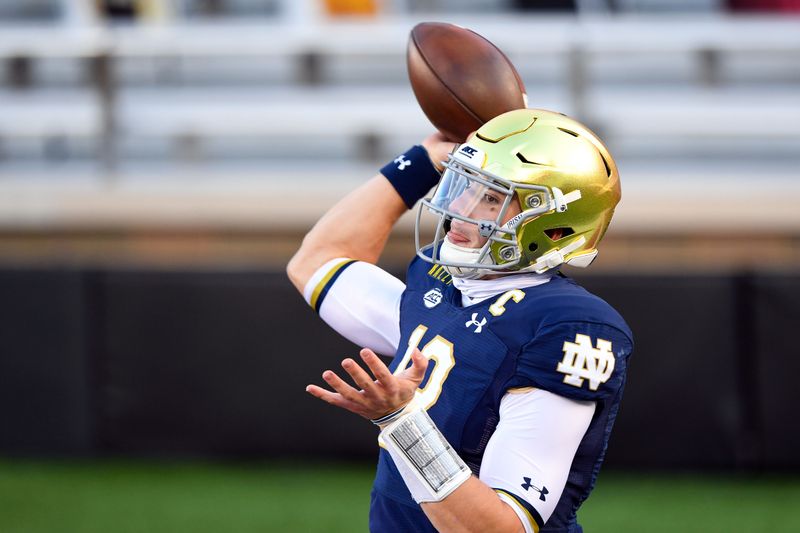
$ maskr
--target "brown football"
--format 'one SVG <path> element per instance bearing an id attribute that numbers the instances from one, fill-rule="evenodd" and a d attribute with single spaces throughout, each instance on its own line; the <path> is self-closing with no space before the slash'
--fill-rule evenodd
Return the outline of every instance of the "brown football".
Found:
<path id="1" fill-rule="evenodd" d="M 456 142 L 463 142 L 469 134 L 491 119 L 505 112 L 526 107 L 526 98 L 524 85 L 516 69 L 502 51 L 489 41 L 473 31 L 448 23 L 425 22 L 415 25 L 410 34 L 407 55 L 408 72 L 413 91 L 422 109 L 432 124 L 450 140 Z"/>

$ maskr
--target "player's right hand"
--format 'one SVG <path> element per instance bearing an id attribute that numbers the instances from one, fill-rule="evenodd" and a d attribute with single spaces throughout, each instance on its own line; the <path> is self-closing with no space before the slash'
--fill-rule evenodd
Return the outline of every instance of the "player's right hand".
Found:
<path id="1" fill-rule="evenodd" d="M 448 156 L 456 145 L 456 143 L 446 140 L 445 136 L 441 132 L 437 132 L 429 136 L 422 142 L 422 146 L 426 149 L 430 158 L 437 170 L 441 172 L 443 169 L 442 161 L 446 161 Z"/>

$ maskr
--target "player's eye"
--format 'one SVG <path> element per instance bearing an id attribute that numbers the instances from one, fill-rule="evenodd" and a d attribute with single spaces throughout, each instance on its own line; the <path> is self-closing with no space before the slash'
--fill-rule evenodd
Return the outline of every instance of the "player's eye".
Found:
<path id="1" fill-rule="evenodd" d="M 491 205 L 496 205 L 500 203 L 500 199 L 495 195 L 490 193 L 485 193 L 484 196 L 484 202 L 485 202 Z"/>

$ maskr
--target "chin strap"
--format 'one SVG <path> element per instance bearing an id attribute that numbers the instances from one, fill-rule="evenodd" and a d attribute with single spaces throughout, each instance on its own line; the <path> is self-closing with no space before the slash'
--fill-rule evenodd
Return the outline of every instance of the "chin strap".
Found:
<path id="1" fill-rule="evenodd" d="M 557 267 L 565 262 L 565 257 L 585 244 L 586 240 L 585 237 L 581 236 L 563 247 L 551 250 L 540 257 L 537 262 L 531 265 L 527 270 L 529 269 L 541 274 L 549 269 Z M 581 266 L 577 264 L 574 266 Z"/>
<path id="2" fill-rule="evenodd" d="M 598 256 L 598 251 L 595 249 L 593 250 L 574 257 L 567 261 L 569 265 L 581 268 L 585 268 L 589 266 L 594 260 Z"/>

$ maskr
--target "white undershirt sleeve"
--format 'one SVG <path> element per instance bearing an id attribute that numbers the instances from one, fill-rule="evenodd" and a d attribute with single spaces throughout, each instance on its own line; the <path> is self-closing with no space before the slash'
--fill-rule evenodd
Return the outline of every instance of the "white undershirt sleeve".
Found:
<path id="1" fill-rule="evenodd" d="M 530 388 L 507 392 L 500 404 L 500 421 L 487 446 L 480 469 L 480 479 L 497 492 L 501 499 L 512 507 L 522 522 L 527 533 L 532 533 L 542 527 L 554 510 L 563 492 L 575 453 L 592 420 L 596 404 L 590 401 L 574 401 L 543 390 Z"/>
<path id="2" fill-rule="evenodd" d="M 401 295 L 405 289 L 403 282 L 375 265 L 338 257 L 328 262 L 316 271 L 304 288 L 304 297 L 326 323 L 341 335 L 357 345 L 369 348 L 381 355 L 394 355 L 400 340 L 400 329 L 399 324 Z"/>

